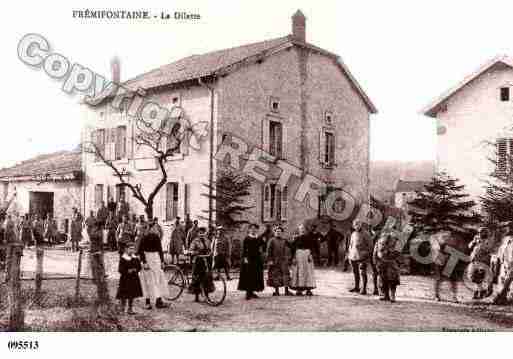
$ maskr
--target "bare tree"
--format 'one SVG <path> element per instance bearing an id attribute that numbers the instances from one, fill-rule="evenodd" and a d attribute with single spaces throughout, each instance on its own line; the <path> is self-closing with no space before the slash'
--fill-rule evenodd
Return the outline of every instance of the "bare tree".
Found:
<path id="1" fill-rule="evenodd" d="M 192 128 L 183 121 L 181 121 L 183 115 L 183 111 L 173 111 L 172 113 L 180 113 L 179 118 L 173 118 L 169 117 L 162 121 L 149 121 L 144 119 L 140 116 L 134 118 L 135 130 L 130 139 L 136 146 L 143 147 L 150 149 L 155 158 L 160 170 L 161 176 L 159 181 L 156 185 L 149 193 L 145 194 L 140 185 L 134 184 L 127 182 L 123 168 L 115 164 L 114 160 L 106 158 L 103 148 L 99 147 L 97 142 L 93 140 L 87 141 L 83 144 L 83 152 L 94 154 L 99 160 L 112 169 L 119 182 L 118 185 L 129 189 L 134 197 L 144 206 L 147 218 L 153 218 L 153 207 L 155 198 L 162 187 L 166 184 L 168 176 L 166 167 L 165 165 L 168 159 L 178 152 L 184 139 L 188 138 L 188 132 L 192 132 Z"/>

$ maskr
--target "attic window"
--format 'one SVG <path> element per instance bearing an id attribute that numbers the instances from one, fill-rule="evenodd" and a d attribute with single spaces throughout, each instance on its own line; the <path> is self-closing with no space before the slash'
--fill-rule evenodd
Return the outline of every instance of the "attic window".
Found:
<path id="1" fill-rule="evenodd" d="M 331 125 L 333 120 L 333 113 L 330 111 L 326 111 L 325 114 L 325 120 L 326 124 Z"/>
<path id="2" fill-rule="evenodd" d="M 171 104 L 174 106 L 180 106 L 180 102 L 181 98 L 179 93 L 175 93 L 171 95 Z"/>
<path id="3" fill-rule="evenodd" d="M 502 102 L 506 102 L 510 100 L 510 88 L 508 87 L 501 87 L 500 90 L 500 99 Z"/>
<path id="4" fill-rule="evenodd" d="M 276 113 L 279 112 L 280 102 L 278 98 L 276 97 L 272 97 L 271 95 L 270 102 L 270 109 L 271 111 Z"/>

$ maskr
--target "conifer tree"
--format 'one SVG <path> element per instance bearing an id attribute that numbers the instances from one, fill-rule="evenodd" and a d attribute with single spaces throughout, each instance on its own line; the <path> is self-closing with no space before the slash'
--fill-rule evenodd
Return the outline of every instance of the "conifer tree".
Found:
<path id="1" fill-rule="evenodd" d="M 411 221 L 417 230 L 423 233 L 430 234 L 445 231 L 462 235 L 466 238 L 470 238 L 475 231 L 473 227 L 481 222 L 481 216 L 474 211 L 475 201 L 468 199 L 469 195 L 464 190 L 464 185 L 458 184 L 458 180 L 451 177 L 446 173 L 442 172 L 436 174 L 428 184 L 426 184 L 423 191 L 416 191 L 416 198 L 409 202 L 410 208 Z"/>

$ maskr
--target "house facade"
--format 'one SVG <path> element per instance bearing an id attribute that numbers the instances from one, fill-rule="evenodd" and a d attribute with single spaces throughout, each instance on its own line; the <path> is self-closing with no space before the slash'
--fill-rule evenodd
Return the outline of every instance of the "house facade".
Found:
<path id="1" fill-rule="evenodd" d="M 72 215 L 72 208 L 82 210 L 83 198 L 81 163 L 81 151 L 62 151 L 54 153 L 41 155 L 8 168 L 0 169 L 0 191 L 2 207 L 7 207 L 7 213 L 24 215 L 25 214 L 36 214 L 43 218 L 49 213 L 56 219 L 60 231 L 67 233 Z"/>
<path id="2" fill-rule="evenodd" d="M 445 171 L 451 176 L 459 179 L 473 199 L 477 201 L 485 192 L 485 182 L 493 171 L 506 171 L 508 166 L 507 153 L 513 153 L 513 101 L 512 95 L 513 81 L 513 58 L 506 56 L 499 56 L 486 63 L 454 87 L 442 95 L 422 110 L 423 114 L 436 120 L 437 124 L 437 171 Z M 495 160 L 497 164 L 492 163 L 490 159 Z"/>
<path id="3" fill-rule="evenodd" d="M 143 93 L 145 97 L 173 111 L 174 106 L 180 106 L 180 114 L 195 128 L 208 123 L 208 135 L 193 147 L 189 140 L 166 164 L 168 180 L 157 197 L 154 214 L 166 224 L 177 216 L 183 217 L 187 212 L 193 218 L 206 217 L 210 206 L 207 185 L 216 179 L 229 164 L 223 159 L 216 158 L 216 151 L 224 144 L 236 146 L 242 142 L 247 149 L 258 148 L 273 158 L 295 168 L 295 174 L 284 184 L 280 182 L 280 167 L 273 166 L 265 171 L 257 168 L 256 173 L 266 172 L 263 181 L 254 181 L 246 201 L 252 207 L 245 215 L 249 221 L 260 223 L 283 222 L 290 231 L 299 223 L 322 214 L 322 194 L 332 189 L 342 189 L 351 195 L 358 204 L 369 201 L 369 179 L 370 115 L 377 112 L 375 107 L 338 56 L 306 42 L 306 19 L 299 10 L 292 18 L 292 34 L 279 38 L 183 59 L 127 81 L 123 85 L 131 91 Z M 127 110 L 115 109 L 108 105 L 113 99 L 107 99 L 98 105 L 84 104 L 86 120 L 83 136 L 85 141 L 92 138 L 97 143 L 111 144 L 109 156 L 125 170 L 127 181 L 141 185 L 142 191 L 146 193 L 162 178 L 151 153 L 146 153 L 131 140 L 136 130 L 133 118 L 127 115 Z M 85 180 L 85 211 L 96 209 L 100 202 L 107 200 L 109 193 L 119 197 L 119 181 L 110 168 L 96 159 L 93 153 L 83 153 Z M 296 195 L 307 174 L 327 184 L 327 188 L 309 187 L 306 201 L 294 200 Z M 129 192 L 124 195 L 133 211 L 140 214 L 145 212 Z M 248 153 L 237 162 L 237 170 L 243 170 L 252 159 Z"/>
<path id="4" fill-rule="evenodd" d="M 423 192 L 427 183 L 426 181 L 408 181 L 399 179 L 396 184 L 394 196 L 394 207 L 403 209 L 406 211 L 409 209 L 408 202 L 412 201 L 416 196 L 416 191 Z"/>

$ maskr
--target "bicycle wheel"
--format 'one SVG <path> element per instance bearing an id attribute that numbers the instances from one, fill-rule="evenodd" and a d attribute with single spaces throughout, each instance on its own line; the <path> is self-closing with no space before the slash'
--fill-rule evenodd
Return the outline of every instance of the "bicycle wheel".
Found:
<path id="1" fill-rule="evenodd" d="M 212 306 L 218 306 L 223 303 L 223 302 L 226 297 L 226 282 L 224 278 L 220 276 L 219 280 L 213 280 L 214 290 L 209 293 L 203 285 L 203 290 L 207 303 Z"/>
<path id="2" fill-rule="evenodd" d="M 172 265 L 171 266 L 167 266 L 164 270 L 166 277 L 168 285 L 168 294 L 165 299 L 172 300 L 176 300 L 183 292 L 186 287 L 186 284 L 184 276 L 181 270 L 176 266 Z"/>

